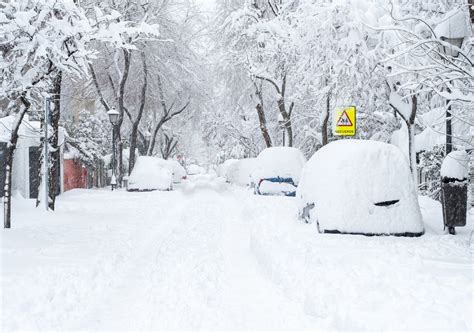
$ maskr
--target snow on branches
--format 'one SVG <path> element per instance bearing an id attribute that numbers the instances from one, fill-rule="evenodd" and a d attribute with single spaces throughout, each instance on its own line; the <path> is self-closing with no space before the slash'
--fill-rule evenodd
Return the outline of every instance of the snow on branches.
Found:
<path id="1" fill-rule="evenodd" d="M 0 2 L 0 49 L 2 53 L 0 60 L 0 66 L 2 81 L 0 96 L 12 99 L 20 95 L 29 94 L 33 88 L 42 91 L 51 84 L 48 80 L 54 71 L 62 71 L 82 78 L 87 72 L 87 58 L 92 54 L 87 49 L 91 28 L 82 10 L 76 6 L 72 0 L 35 0 L 20 0 L 18 1 Z"/>

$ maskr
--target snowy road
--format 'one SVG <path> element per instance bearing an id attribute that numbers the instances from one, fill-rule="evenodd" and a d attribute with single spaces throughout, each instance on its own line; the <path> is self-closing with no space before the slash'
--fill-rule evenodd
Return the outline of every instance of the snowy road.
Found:
<path id="1" fill-rule="evenodd" d="M 1 234 L 2 329 L 261 329 L 355 329 L 366 328 L 467 330 L 472 328 L 472 255 L 470 251 L 470 226 L 456 236 L 444 235 L 441 230 L 439 205 L 425 198 L 421 202 L 428 233 L 417 239 L 377 237 L 318 235 L 314 226 L 297 222 L 297 212 L 292 198 L 258 197 L 241 188 L 231 187 L 217 179 L 202 176 L 188 182 L 173 192 L 134 193 L 86 190 L 69 192 L 61 197 L 58 212 L 47 214 L 32 208 L 30 201 L 16 201 L 16 225 Z"/>

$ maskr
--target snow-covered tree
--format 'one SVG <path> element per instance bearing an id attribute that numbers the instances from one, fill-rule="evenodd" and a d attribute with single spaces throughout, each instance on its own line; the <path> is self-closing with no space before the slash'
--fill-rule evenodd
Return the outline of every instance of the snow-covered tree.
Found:
<path id="1" fill-rule="evenodd" d="M 18 139 L 18 131 L 25 114 L 31 109 L 32 105 L 39 106 L 43 98 L 54 83 L 54 79 L 59 72 L 64 72 L 77 77 L 84 77 L 87 67 L 87 60 L 90 54 L 86 46 L 89 41 L 90 35 L 92 29 L 82 10 L 78 8 L 72 0 L 22 0 L 10 2 L 0 2 L 0 50 L 2 54 L 0 61 L 0 73 L 2 80 L 0 91 L 0 97 L 9 100 L 8 111 L 17 116 L 13 127 L 7 153 L 4 207 L 4 224 L 6 228 L 10 228 L 11 218 L 11 177 L 13 157 Z"/>

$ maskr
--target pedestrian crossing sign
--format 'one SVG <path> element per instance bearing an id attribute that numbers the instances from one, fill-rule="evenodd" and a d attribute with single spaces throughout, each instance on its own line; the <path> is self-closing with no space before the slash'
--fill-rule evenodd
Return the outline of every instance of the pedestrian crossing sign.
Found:
<path id="1" fill-rule="evenodd" d="M 343 107 L 337 108 L 333 114 L 334 115 L 333 120 L 333 134 L 339 136 L 354 136 L 356 131 L 356 106 L 350 106 L 348 107 Z"/>

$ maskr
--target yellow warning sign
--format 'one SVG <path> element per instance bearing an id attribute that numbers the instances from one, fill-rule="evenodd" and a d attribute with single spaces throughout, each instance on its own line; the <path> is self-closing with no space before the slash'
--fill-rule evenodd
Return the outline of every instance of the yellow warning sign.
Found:
<path id="1" fill-rule="evenodd" d="M 356 132 L 356 107 L 354 106 L 347 107 L 337 108 L 334 113 L 333 124 L 333 134 L 340 136 L 354 136 Z"/>

